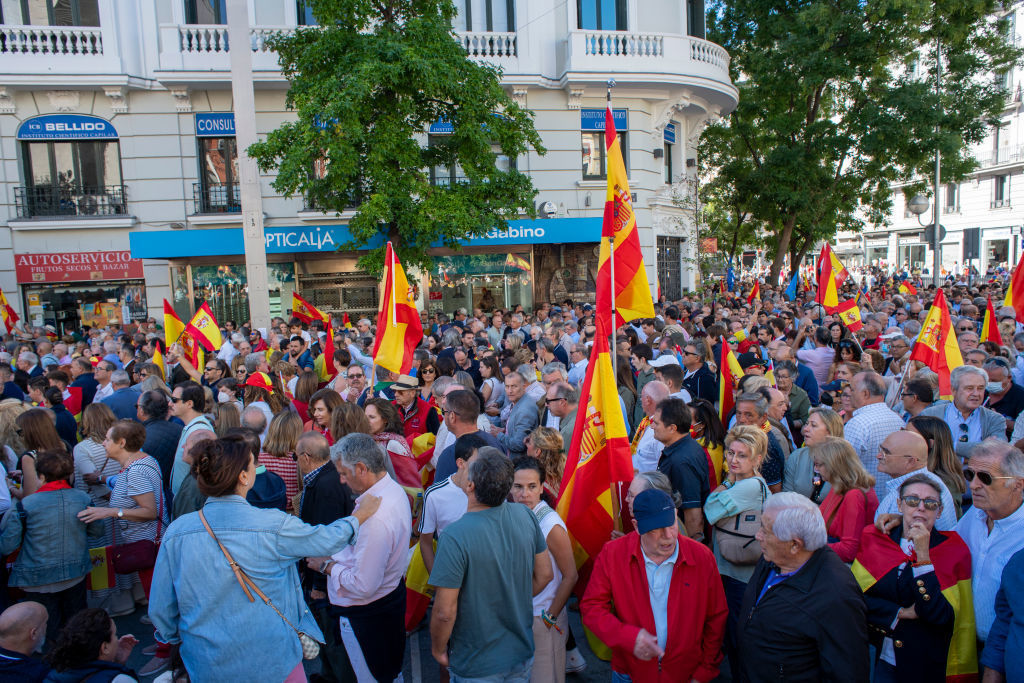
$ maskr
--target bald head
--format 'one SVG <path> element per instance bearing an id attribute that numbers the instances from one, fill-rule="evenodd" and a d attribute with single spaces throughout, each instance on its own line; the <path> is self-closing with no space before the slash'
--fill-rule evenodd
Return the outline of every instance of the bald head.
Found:
<path id="1" fill-rule="evenodd" d="M 881 445 L 877 456 L 879 461 L 878 470 L 893 477 L 898 477 L 917 470 L 927 467 L 928 455 L 928 445 L 925 439 L 916 432 L 906 430 L 894 432 L 887 437 Z"/>
<path id="2" fill-rule="evenodd" d="M 31 655 L 42 643 L 45 637 L 47 620 L 47 612 L 44 606 L 37 602 L 27 601 L 13 605 L 0 614 L 0 647 L 27 655 Z"/>
<path id="3" fill-rule="evenodd" d="M 646 415 L 652 416 L 657 405 L 668 397 L 671 392 L 667 384 L 659 380 L 653 380 L 644 385 L 641 394 L 641 401 Z"/>

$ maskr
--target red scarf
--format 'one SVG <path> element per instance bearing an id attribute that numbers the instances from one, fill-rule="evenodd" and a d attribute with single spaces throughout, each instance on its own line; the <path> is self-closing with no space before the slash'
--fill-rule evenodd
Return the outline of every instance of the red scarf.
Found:
<path id="1" fill-rule="evenodd" d="M 66 480 L 59 480 L 52 482 L 48 482 L 42 485 L 37 489 L 36 493 L 68 489 L 72 488 Z"/>

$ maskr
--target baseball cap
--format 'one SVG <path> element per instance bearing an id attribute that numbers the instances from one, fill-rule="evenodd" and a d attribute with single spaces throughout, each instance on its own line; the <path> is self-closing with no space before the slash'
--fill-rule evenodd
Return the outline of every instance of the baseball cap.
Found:
<path id="1" fill-rule="evenodd" d="M 649 365 L 656 368 L 671 365 L 679 365 L 678 359 L 673 355 L 667 352 L 660 354 L 656 359 L 649 362 Z"/>
<path id="2" fill-rule="evenodd" d="M 674 526 L 676 522 L 674 503 L 669 495 L 657 489 L 646 489 L 636 496 L 633 501 L 633 517 L 637 524 L 638 532 L 642 535 L 656 529 Z"/>
<path id="3" fill-rule="evenodd" d="M 741 368 L 745 370 L 750 367 L 757 366 L 766 366 L 766 362 L 760 358 L 754 353 L 749 351 L 740 354 L 737 359 Z"/>

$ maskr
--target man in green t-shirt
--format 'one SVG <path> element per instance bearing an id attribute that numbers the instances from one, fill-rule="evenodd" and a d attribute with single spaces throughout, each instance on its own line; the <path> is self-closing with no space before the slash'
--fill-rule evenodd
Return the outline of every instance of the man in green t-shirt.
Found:
<path id="1" fill-rule="evenodd" d="M 554 576 L 543 535 L 534 515 L 525 505 L 505 502 L 513 484 L 513 466 L 509 459 L 495 447 L 482 447 L 470 459 L 460 485 L 468 497 L 467 513 L 447 527 L 439 543 L 429 583 L 437 588 L 431 622 L 432 653 L 439 663 L 449 666 L 453 683 L 500 675 L 509 683 L 529 681 L 534 650 L 532 631 L 532 599 Z"/>

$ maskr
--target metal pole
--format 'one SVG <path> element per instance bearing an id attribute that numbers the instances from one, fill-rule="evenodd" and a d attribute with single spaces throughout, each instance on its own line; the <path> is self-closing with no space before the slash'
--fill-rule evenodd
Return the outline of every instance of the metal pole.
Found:
<path id="1" fill-rule="evenodd" d="M 940 185 L 941 153 L 937 139 L 936 144 L 935 161 L 933 217 L 933 284 L 938 288 L 942 282 L 940 271 L 941 267 L 940 244 L 941 240 L 940 229 Z M 941 115 L 942 108 L 941 101 L 941 44 L 936 38 L 936 84 L 937 106 Z M 937 134 L 941 130 L 937 126 Z"/>
<path id="2" fill-rule="evenodd" d="M 257 163 L 246 152 L 249 146 L 257 141 L 252 65 L 252 54 L 247 0 L 227 0 L 228 37 L 230 48 L 231 79 L 239 173 L 245 259 L 251 325 L 253 329 L 270 327 L 269 286 L 264 233 L 262 197 Z"/>

